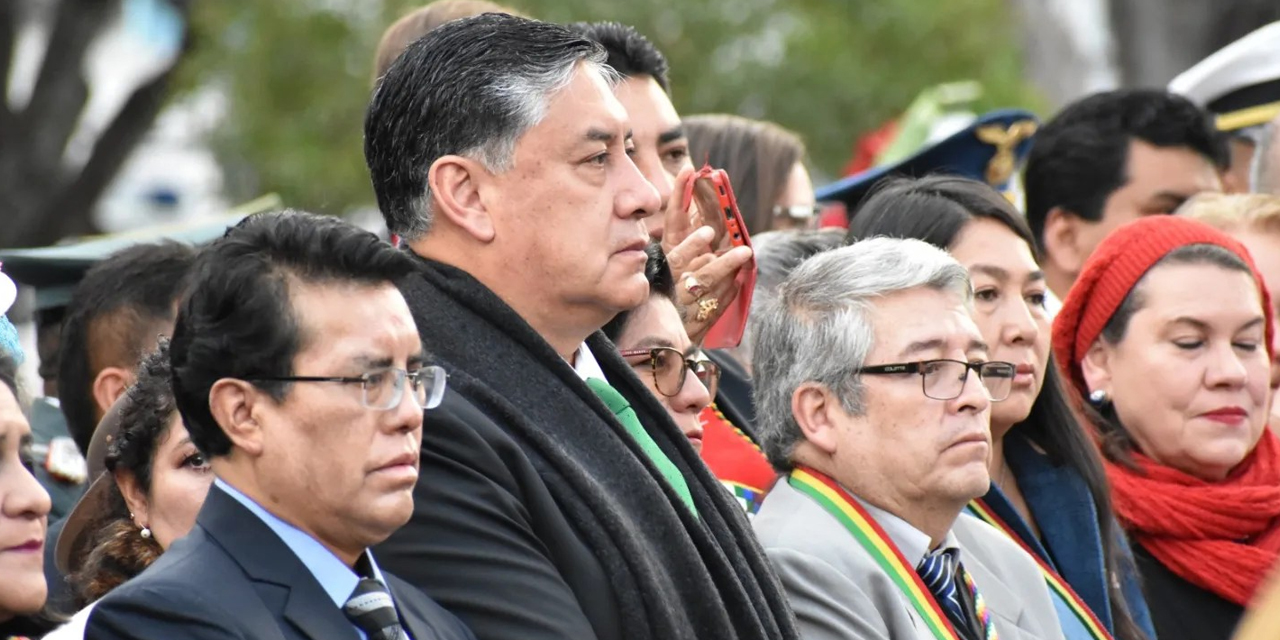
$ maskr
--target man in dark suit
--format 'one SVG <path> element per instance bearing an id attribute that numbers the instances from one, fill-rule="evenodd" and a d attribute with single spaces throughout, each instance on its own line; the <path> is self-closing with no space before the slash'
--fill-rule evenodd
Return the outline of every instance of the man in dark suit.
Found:
<path id="1" fill-rule="evenodd" d="M 236 638 L 390 640 L 467 640 L 474 636 L 455 618 L 412 587 L 381 571 L 369 549 L 407 521 L 412 512 L 424 408 L 437 404 L 444 392 L 444 372 L 422 364 L 422 344 L 405 300 L 392 283 L 413 269 L 412 262 L 371 235 L 332 218 L 288 212 L 251 216 L 197 258 L 192 292 L 179 310 L 171 346 L 175 399 L 194 444 L 207 456 L 216 478 L 191 534 L 176 543 L 145 572 L 98 601 L 87 622 L 86 639 Z"/>
<path id="2" fill-rule="evenodd" d="M 377 550 L 387 564 L 464 620 L 482 640 L 702 638 L 756 639 L 797 637 L 789 607 L 740 509 L 701 462 L 688 441 L 599 330 L 612 316 L 647 300 L 645 219 L 660 210 L 660 195 L 631 161 L 631 128 L 600 46 L 560 26 L 490 14 L 444 24 L 408 48 L 382 78 L 366 117 L 366 155 L 379 204 L 391 231 L 404 238 L 421 268 L 400 283 L 425 342 L 450 372 L 451 392 L 440 409 L 429 413 L 413 519 Z"/>

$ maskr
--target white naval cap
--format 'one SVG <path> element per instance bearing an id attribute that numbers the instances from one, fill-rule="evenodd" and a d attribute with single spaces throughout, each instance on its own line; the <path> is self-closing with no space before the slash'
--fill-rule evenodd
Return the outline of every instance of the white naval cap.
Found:
<path id="1" fill-rule="evenodd" d="M 1173 79 L 1167 87 L 1170 92 L 1183 95 L 1215 116 L 1218 130 L 1229 132 L 1264 124 L 1280 113 L 1280 21 L 1267 24 L 1212 54 Z"/>

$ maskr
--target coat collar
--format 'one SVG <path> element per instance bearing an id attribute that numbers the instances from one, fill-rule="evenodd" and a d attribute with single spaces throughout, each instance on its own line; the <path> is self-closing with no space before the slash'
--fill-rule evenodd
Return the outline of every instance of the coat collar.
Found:
<path id="1" fill-rule="evenodd" d="M 241 568 L 257 585 L 264 598 L 273 602 L 283 600 L 282 615 L 306 636 L 315 640 L 326 640 L 348 636 L 355 639 L 355 629 L 306 567 L 265 523 L 224 491 L 215 486 L 211 488 L 196 522 Z"/>

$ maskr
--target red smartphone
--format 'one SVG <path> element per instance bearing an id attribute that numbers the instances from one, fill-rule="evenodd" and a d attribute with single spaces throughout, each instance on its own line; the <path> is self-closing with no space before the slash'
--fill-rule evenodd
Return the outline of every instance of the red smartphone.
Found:
<path id="1" fill-rule="evenodd" d="M 701 223 L 712 227 L 716 233 L 712 245 L 714 251 L 719 255 L 737 246 L 751 246 L 750 238 L 736 201 L 728 175 L 724 170 L 704 165 L 687 185 L 684 200 L 686 210 L 693 197 L 697 195 Z M 742 339 L 757 277 L 757 265 L 754 257 L 740 269 L 735 279 L 739 291 L 731 305 L 708 331 L 702 346 L 709 349 L 731 348 L 738 346 Z"/>

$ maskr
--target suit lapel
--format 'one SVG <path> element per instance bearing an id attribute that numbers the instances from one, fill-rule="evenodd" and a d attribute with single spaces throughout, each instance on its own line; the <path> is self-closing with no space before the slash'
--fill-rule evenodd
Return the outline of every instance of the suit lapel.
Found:
<path id="1" fill-rule="evenodd" d="M 975 549 L 962 547 L 961 561 L 966 571 L 970 573 L 979 592 L 994 617 L 1003 618 L 1015 626 L 1022 617 L 1023 605 L 1015 590 L 1005 583 L 998 574 L 983 563 L 979 553 L 974 553 Z"/>
<path id="2" fill-rule="evenodd" d="M 215 485 L 211 488 L 197 519 L 198 524 L 237 562 L 248 577 L 255 582 L 258 592 L 274 612 L 279 612 L 302 633 L 313 640 L 327 640 L 345 638 L 355 640 L 359 637 L 351 623 L 334 603 L 310 571 L 283 541 L 253 513 Z"/>

